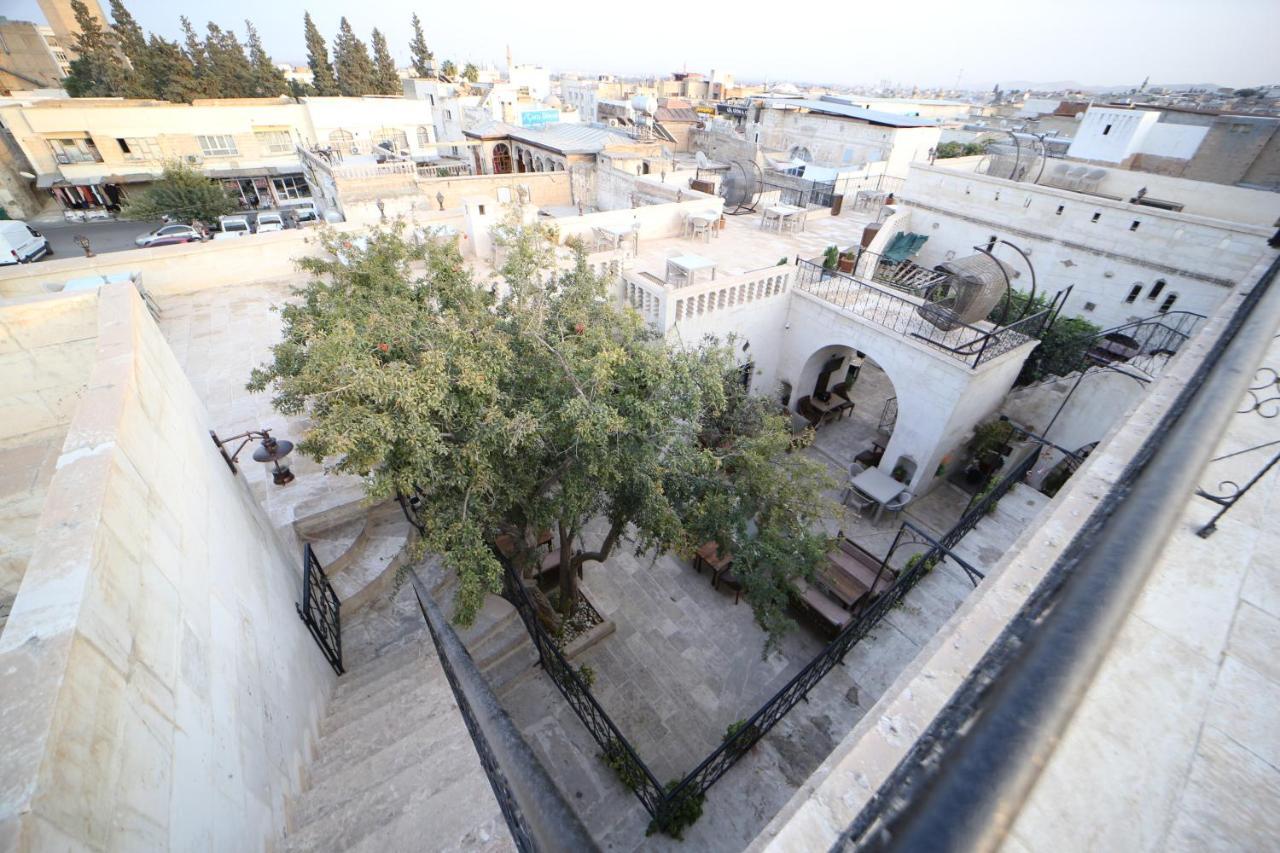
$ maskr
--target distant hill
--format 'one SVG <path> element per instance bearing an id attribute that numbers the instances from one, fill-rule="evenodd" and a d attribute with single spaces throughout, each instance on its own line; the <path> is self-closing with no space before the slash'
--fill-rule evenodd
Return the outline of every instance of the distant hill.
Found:
<path id="1" fill-rule="evenodd" d="M 1127 92 L 1137 87 L 1141 81 L 1117 85 L 1083 85 L 1075 81 L 1036 81 L 1017 80 L 1013 81 L 1001 81 L 999 84 L 1002 90 L 1062 91 L 1066 90 L 1100 94 Z M 1215 90 L 1221 86 L 1215 83 L 1168 83 L 1152 81 L 1147 88 L 1155 87 L 1173 90 L 1200 89 Z"/>

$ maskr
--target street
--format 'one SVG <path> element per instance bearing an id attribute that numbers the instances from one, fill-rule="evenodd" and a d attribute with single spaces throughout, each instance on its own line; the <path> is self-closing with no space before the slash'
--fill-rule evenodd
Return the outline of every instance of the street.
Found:
<path id="1" fill-rule="evenodd" d="M 78 234 L 88 237 L 92 250 L 96 255 L 136 248 L 134 241 L 136 237 L 150 231 L 159 226 L 159 222 L 111 220 L 110 221 L 78 223 L 62 222 L 30 222 L 31 226 L 48 238 L 53 254 L 49 258 L 58 258 L 83 256 L 83 249 L 73 240 Z"/>

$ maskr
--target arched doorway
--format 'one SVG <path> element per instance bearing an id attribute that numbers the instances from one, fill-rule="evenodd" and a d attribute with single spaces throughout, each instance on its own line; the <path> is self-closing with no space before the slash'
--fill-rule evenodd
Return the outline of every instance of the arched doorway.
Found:
<path id="1" fill-rule="evenodd" d="M 504 143 L 497 143 L 493 149 L 493 169 L 495 174 L 508 174 L 512 172 L 512 162 L 510 148 Z"/>
<path id="2" fill-rule="evenodd" d="M 891 439 L 897 427 L 897 391 L 887 371 L 866 353 L 851 346 L 835 345 L 821 348 L 810 356 L 792 383 L 791 408 L 798 416 L 818 425 L 813 444 L 840 469 L 832 473 L 843 478 L 854 461 L 865 467 L 879 467 L 907 486 L 912 480 L 920 463 L 908 454 L 889 459 Z"/>
<path id="3" fill-rule="evenodd" d="M 337 129 L 329 133 L 328 138 L 330 145 L 334 148 L 344 153 L 348 153 L 352 154 L 357 153 L 355 148 L 354 137 L 351 132 L 341 129 Z"/>

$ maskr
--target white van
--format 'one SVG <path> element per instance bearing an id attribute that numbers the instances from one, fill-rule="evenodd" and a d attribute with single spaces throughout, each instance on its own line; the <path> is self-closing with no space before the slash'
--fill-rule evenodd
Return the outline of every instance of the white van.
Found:
<path id="1" fill-rule="evenodd" d="M 282 217 L 279 213 L 273 212 L 266 212 L 258 214 L 256 221 L 256 233 L 268 233 L 284 230 L 284 222 Z"/>
<path id="2" fill-rule="evenodd" d="M 21 220 L 0 220 L 0 265 L 10 265 L 30 262 L 52 253 L 48 240 L 38 232 Z"/>
<path id="3" fill-rule="evenodd" d="M 213 240 L 247 237 L 252 232 L 247 218 L 243 216 L 224 216 L 219 218 L 219 229 L 213 233 Z"/>

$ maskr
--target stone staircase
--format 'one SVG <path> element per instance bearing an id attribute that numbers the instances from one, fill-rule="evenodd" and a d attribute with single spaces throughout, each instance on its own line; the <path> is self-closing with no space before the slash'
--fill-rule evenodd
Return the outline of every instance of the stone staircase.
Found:
<path id="1" fill-rule="evenodd" d="M 304 792 L 291 804 L 289 831 L 277 849 L 284 851 L 368 851 L 372 853 L 406 850 L 514 850 L 514 845 L 444 673 L 410 585 L 405 584 L 393 594 L 373 596 L 364 606 L 343 612 L 343 650 L 347 673 L 341 677 L 321 728 L 316 757 L 306 773 Z"/>
<path id="2" fill-rule="evenodd" d="M 337 596 L 342 604 L 344 613 L 354 611 L 379 596 L 388 593 L 394 584 L 396 570 L 405 564 L 412 528 L 396 502 L 389 501 L 371 508 L 365 508 L 353 516 L 349 511 L 336 515 L 328 526 L 310 519 L 298 532 L 311 546 Z"/>
<path id="3" fill-rule="evenodd" d="M 464 628 L 455 625 L 458 635 L 493 691 L 499 698 L 503 698 L 518 680 L 531 672 L 538 659 L 537 653 L 515 608 L 502 597 L 488 594 L 472 626 Z M 454 597 L 456 578 L 453 573 L 437 565 L 423 565 L 419 574 L 427 583 L 434 598 L 452 621 L 455 612 Z"/>
<path id="4" fill-rule="evenodd" d="M 954 552 L 981 572 L 988 573 L 993 568 L 1050 501 L 1049 497 L 1022 483 L 1016 483 L 997 503 L 994 510 L 978 522 L 955 547 Z"/>

